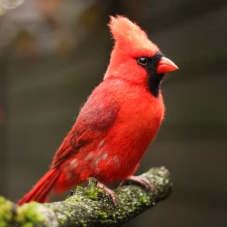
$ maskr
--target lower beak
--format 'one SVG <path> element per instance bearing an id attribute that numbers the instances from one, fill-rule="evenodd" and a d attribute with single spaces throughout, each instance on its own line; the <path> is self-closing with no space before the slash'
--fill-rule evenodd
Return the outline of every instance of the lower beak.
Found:
<path id="1" fill-rule="evenodd" d="M 156 69 L 157 74 L 165 74 L 179 69 L 172 61 L 165 57 L 162 57 L 159 62 L 157 66 L 157 71 Z"/>

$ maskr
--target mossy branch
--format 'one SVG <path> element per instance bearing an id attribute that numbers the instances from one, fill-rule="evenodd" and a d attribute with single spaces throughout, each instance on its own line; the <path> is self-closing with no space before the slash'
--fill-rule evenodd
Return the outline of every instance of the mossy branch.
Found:
<path id="1" fill-rule="evenodd" d="M 102 227 L 113 226 L 118 226 L 124 223 L 150 208 L 154 206 L 157 202 L 166 198 L 170 195 L 172 186 L 169 171 L 163 167 L 158 168 L 153 168 L 141 175 L 141 176 L 146 178 L 154 187 L 152 192 L 148 191 L 140 185 L 138 185 L 132 182 L 128 182 L 115 190 L 117 196 L 118 204 L 117 208 L 114 206 L 111 200 L 102 189 L 97 188 L 97 180 L 93 178 L 90 179 L 87 188 L 78 187 L 65 201 L 42 204 L 33 202 L 19 206 L 1 197 L 0 198 L 0 227 L 14 226 L 31 227 L 72 227 L 89 227 L 98 226 Z"/>

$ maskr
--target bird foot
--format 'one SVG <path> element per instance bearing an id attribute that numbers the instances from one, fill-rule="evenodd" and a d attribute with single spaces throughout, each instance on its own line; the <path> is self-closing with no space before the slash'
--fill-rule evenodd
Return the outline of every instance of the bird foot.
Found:
<path id="1" fill-rule="evenodd" d="M 127 178 L 122 182 L 121 182 L 119 186 L 122 186 L 125 182 L 126 181 L 132 181 L 138 183 L 143 186 L 147 189 L 151 191 L 153 191 L 153 187 L 147 179 L 143 177 L 139 176 L 130 176 Z"/>
<path id="2" fill-rule="evenodd" d="M 98 187 L 104 190 L 109 197 L 111 197 L 112 200 L 115 207 L 117 207 L 117 198 L 115 192 L 103 184 L 99 182 L 98 181 L 97 187 Z"/>

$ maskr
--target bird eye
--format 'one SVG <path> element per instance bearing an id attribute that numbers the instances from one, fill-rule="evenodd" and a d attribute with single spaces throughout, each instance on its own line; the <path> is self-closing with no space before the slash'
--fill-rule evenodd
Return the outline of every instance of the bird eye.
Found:
<path id="1" fill-rule="evenodd" d="M 141 58 L 137 58 L 139 59 L 137 60 L 140 65 L 145 66 L 147 63 L 147 58 L 145 57 L 139 57 Z"/>

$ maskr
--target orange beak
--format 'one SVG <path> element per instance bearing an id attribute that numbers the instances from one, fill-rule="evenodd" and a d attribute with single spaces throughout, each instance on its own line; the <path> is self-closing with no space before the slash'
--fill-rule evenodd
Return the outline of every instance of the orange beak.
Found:
<path id="1" fill-rule="evenodd" d="M 157 66 L 157 71 L 156 69 L 157 74 L 165 74 L 179 69 L 172 61 L 165 57 L 162 57 L 159 62 Z"/>

